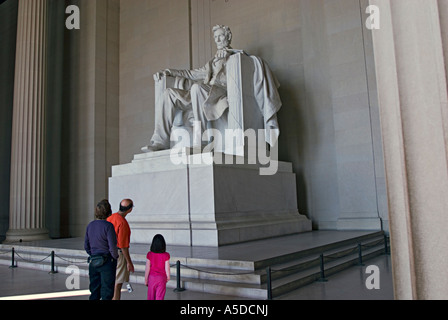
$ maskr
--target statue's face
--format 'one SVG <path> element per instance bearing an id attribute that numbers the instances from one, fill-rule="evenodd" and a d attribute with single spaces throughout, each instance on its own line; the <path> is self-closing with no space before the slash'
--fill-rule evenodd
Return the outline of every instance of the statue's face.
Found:
<path id="1" fill-rule="evenodd" d="M 219 50 L 223 49 L 229 45 L 229 42 L 223 29 L 219 29 L 214 32 L 214 39 L 218 49 Z"/>

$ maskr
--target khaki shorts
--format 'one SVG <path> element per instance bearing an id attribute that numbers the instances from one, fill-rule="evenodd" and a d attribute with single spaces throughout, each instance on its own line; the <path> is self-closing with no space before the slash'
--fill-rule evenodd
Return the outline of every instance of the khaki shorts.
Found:
<path id="1" fill-rule="evenodd" d="M 116 277 L 115 283 L 118 284 L 122 284 L 126 282 L 129 282 L 129 277 L 130 273 L 127 267 L 127 262 L 121 250 L 117 250 L 119 255 L 117 262 Z"/>

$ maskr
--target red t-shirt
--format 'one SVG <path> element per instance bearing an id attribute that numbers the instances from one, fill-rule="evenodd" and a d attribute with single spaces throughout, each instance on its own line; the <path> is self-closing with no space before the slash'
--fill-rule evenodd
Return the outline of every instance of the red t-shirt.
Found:
<path id="1" fill-rule="evenodd" d="M 165 264 L 165 262 L 169 260 L 170 258 L 170 254 L 166 252 L 164 253 L 154 253 L 150 251 L 147 255 L 147 258 L 150 262 L 150 271 L 149 275 L 152 276 L 162 276 L 166 277 Z"/>
<path id="2" fill-rule="evenodd" d="M 128 223 L 127 220 L 118 213 L 113 213 L 108 219 L 107 217 L 107 221 L 111 222 L 114 226 L 115 232 L 117 236 L 117 247 L 120 248 L 129 248 L 131 231 Z"/>

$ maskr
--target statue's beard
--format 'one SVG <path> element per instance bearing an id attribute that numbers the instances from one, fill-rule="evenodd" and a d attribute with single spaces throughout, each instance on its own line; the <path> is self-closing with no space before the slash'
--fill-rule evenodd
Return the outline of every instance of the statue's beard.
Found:
<path id="1" fill-rule="evenodd" d="M 224 42 L 217 43 L 217 49 L 220 50 L 224 49 L 228 47 L 229 47 L 230 43 L 229 41 L 222 41 Z"/>

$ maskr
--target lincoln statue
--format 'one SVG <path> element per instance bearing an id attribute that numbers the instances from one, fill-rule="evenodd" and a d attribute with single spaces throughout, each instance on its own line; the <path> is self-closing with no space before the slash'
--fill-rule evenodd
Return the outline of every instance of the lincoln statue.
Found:
<path id="1" fill-rule="evenodd" d="M 142 151 L 149 152 L 167 149 L 170 149 L 170 137 L 172 128 L 174 123 L 175 113 L 177 109 L 186 111 L 191 110 L 194 118 L 189 121 L 197 121 L 201 123 L 201 133 L 206 130 L 208 122 L 219 119 L 228 108 L 227 95 L 227 87 L 226 64 L 228 59 L 235 51 L 230 47 L 232 36 L 230 28 L 222 25 L 216 25 L 213 29 L 214 40 L 217 46 L 217 51 L 214 57 L 204 66 L 198 69 L 192 70 L 184 70 L 166 69 L 155 74 L 154 77 L 156 81 L 165 76 L 180 77 L 195 81 L 189 90 L 167 88 L 164 93 L 163 98 L 160 102 L 162 105 L 156 106 L 155 119 L 155 130 L 149 145 L 142 148 Z M 195 144 L 200 144 L 200 141 L 195 140 Z"/>

